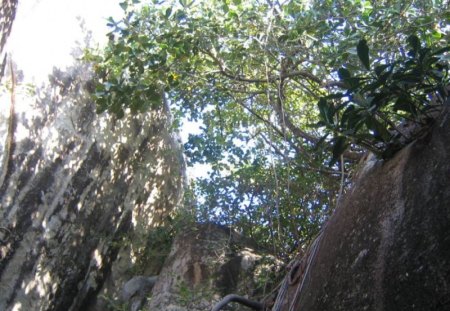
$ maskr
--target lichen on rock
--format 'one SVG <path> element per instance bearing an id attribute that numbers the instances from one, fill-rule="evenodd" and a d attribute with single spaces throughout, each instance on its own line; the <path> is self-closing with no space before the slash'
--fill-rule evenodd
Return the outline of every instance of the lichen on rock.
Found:
<path id="1" fill-rule="evenodd" d="M 55 70 L 48 84 L 36 89 L 35 97 L 23 92 L 24 86 L 18 84 L 16 92 L 16 127 L 11 169 L 0 188 L 0 225 L 2 232 L 0 271 L 0 310 L 10 310 L 19 305 L 28 310 L 80 310 L 95 305 L 97 291 L 108 289 L 108 293 L 116 297 L 121 284 L 132 276 L 129 271 L 146 247 L 145 238 L 153 228 L 163 225 L 168 216 L 178 207 L 183 194 L 184 176 L 184 163 L 178 138 L 171 132 L 171 118 L 167 107 L 163 106 L 138 116 L 130 115 L 120 120 L 108 115 L 97 115 L 85 86 L 92 77 L 88 65 L 79 63 L 66 71 Z M 3 128 L 2 143 L 8 130 Z M 3 95 L 6 99 L 10 94 L 5 90 Z"/>

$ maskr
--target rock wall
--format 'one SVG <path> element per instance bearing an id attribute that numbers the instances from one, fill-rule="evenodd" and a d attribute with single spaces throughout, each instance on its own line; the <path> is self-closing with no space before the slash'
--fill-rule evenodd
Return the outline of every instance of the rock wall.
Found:
<path id="1" fill-rule="evenodd" d="M 255 247 L 253 243 L 228 228 L 213 224 L 199 224 L 188 229 L 177 236 L 173 242 L 171 251 L 165 262 L 162 270 L 153 289 L 150 300 L 142 310 L 180 311 L 202 311 L 211 310 L 213 306 L 227 294 L 236 293 L 252 297 L 264 294 L 264 289 L 257 287 L 265 284 L 258 284 L 258 279 L 263 280 L 265 275 L 270 274 L 270 267 L 274 262 L 274 258 L 266 255 Z M 245 308 L 236 308 L 232 310 L 248 310 Z"/>
<path id="2" fill-rule="evenodd" d="M 432 133 L 402 150 L 392 159 L 386 162 L 374 161 L 368 163 L 364 173 L 356 182 L 351 191 L 336 211 L 306 256 L 305 265 L 300 261 L 286 278 L 284 297 L 275 310 L 321 310 L 450 310 L 450 123 L 448 113 L 435 127 Z"/>
<path id="3" fill-rule="evenodd" d="M 11 105 L 12 110 L 2 109 L 0 117 L 1 164 L 0 197 L 0 310 L 72 310 L 103 309 L 96 299 L 97 292 L 114 297 L 125 281 L 132 277 L 139 255 L 146 251 L 148 235 L 152 228 L 162 225 L 179 204 L 183 193 L 184 179 L 184 165 L 181 148 L 177 138 L 173 135 L 168 108 L 164 105 L 155 110 L 139 116 L 128 116 L 121 120 L 106 115 L 98 116 L 87 92 L 91 78 L 88 66 L 79 64 L 64 72 L 55 69 L 48 84 L 38 88 L 18 83 L 11 92 L 11 81 L 4 82 L 10 89 L 2 88 L 2 102 Z M 16 79 L 21 75 L 15 71 Z"/>

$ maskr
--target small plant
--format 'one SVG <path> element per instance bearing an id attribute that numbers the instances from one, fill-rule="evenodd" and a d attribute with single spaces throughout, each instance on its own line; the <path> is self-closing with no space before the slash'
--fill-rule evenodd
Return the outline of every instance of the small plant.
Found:
<path id="1" fill-rule="evenodd" d="M 179 293 L 180 301 L 183 305 L 187 306 L 191 303 L 194 298 L 195 294 L 193 290 L 184 282 L 180 282 L 178 289 L 179 289 Z"/>
<path id="2" fill-rule="evenodd" d="M 213 292 L 211 288 L 207 284 L 199 285 L 192 287 L 191 285 L 187 284 L 185 280 L 179 280 L 178 285 L 177 283 L 178 295 L 177 300 L 180 305 L 189 309 L 194 307 L 198 308 L 203 305 L 209 305 L 209 303 L 213 298 Z"/>
<path id="3" fill-rule="evenodd" d="M 111 311 L 126 311 L 128 310 L 127 305 L 126 303 L 122 303 L 112 297 L 111 297 L 108 295 L 101 295 L 100 298 L 102 298 L 106 303 L 106 310 Z"/>
<path id="4" fill-rule="evenodd" d="M 172 246 L 173 240 L 178 233 L 185 232 L 188 228 L 192 228 L 195 220 L 191 214 L 181 209 L 165 219 L 166 224 L 163 226 L 154 228 L 146 235 L 144 240 L 137 243 L 142 246 L 139 251 L 139 256 L 137 256 L 137 261 L 133 269 L 132 273 L 136 275 L 147 274 L 159 274 L 166 258 L 169 253 Z"/>

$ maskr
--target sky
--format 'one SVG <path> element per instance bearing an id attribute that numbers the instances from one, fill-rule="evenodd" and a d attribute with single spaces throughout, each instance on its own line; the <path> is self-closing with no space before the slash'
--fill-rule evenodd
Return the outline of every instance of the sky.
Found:
<path id="1" fill-rule="evenodd" d="M 6 48 L 12 55 L 13 59 L 24 72 L 26 80 L 44 81 L 52 70 L 53 66 L 63 68 L 73 63 L 72 50 L 76 45 L 76 41 L 83 42 L 85 35 L 81 29 L 81 21 L 85 21 L 87 29 L 92 30 L 94 42 L 105 43 L 108 30 L 106 24 L 106 18 L 110 16 L 119 17 L 122 12 L 118 1 L 110 0 L 28 0 L 19 2 L 18 8 L 11 35 Z"/>

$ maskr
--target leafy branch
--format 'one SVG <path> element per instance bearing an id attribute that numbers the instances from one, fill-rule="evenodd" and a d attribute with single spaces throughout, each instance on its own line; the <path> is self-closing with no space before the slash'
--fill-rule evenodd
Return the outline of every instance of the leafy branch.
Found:
<path id="1" fill-rule="evenodd" d="M 319 125 L 324 127 L 333 134 L 333 164 L 350 144 L 359 144 L 370 150 L 380 157 L 389 158 L 404 146 L 425 133 L 445 108 L 444 104 L 448 98 L 449 72 L 448 54 L 450 46 L 436 49 L 421 45 L 418 37 L 413 35 L 408 38 L 409 50 L 408 54 L 392 62 L 380 62 L 372 67 L 369 58 L 369 49 L 365 40 L 359 42 L 357 48 L 358 57 L 366 70 L 354 76 L 345 68 L 339 69 L 338 74 L 344 86 L 345 91 L 335 93 L 321 98 L 318 103 L 321 119 Z"/>

